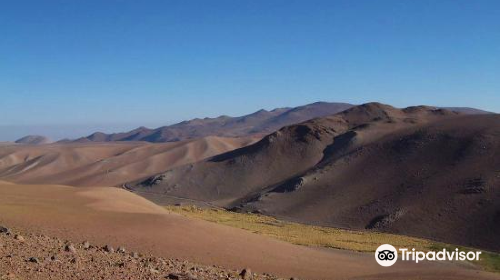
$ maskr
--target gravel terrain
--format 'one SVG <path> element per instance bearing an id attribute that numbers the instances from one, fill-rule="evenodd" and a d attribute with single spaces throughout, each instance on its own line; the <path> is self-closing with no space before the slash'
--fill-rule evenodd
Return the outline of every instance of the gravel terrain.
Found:
<path id="1" fill-rule="evenodd" d="M 118 244 L 92 244 L 85 242 L 78 244 L 69 241 L 42 235 L 38 235 L 22 232 L 0 226 L 0 280 L 29 279 L 79 279 L 83 280 L 98 279 L 178 279 L 182 280 L 207 279 L 280 279 L 270 275 L 256 275 L 248 268 L 237 271 L 215 266 L 204 266 L 177 259 L 168 259 L 150 255 L 144 255 L 139 252 L 129 252 Z"/>

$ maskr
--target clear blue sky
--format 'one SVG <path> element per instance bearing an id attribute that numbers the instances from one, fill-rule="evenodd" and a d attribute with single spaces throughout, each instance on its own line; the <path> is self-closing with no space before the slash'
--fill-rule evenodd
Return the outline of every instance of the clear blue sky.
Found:
<path id="1" fill-rule="evenodd" d="M 0 127 L 0 140 L 9 140 L 21 133 L 16 127 L 59 127 L 63 127 L 70 138 L 76 133 L 71 127 L 98 127 L 110 131 L 140 125 L 157 126 L 195 117 L 245 114 L 263 108 L 294 106 L 317 101 L 339 101 L 355 103 L 378 101 L 398 106 L 424 104 L 446 106 L 469 106 L 500 112 L 500 1 L 461 0 L 327 1 L 258 0 L 198 1 L 135 1 L 90 0 L 30 1 L 3 1 L 0 11 Z"/>

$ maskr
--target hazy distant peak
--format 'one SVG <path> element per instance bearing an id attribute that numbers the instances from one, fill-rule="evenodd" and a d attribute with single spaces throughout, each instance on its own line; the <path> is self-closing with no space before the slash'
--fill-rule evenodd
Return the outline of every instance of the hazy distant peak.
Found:
<path id="1" fill-rule="evenodd" d="M 392 112 L 398 111 L 398 109 L 392 106 L 376 102 L 369 102 L 371 103 L 367 103 L 352 107 L 342 112 L 343 115 L 358 114 L 373 115 L 382 113 L 389 114 Z"/>
<path id="2" fill-rule="evenodd" d="M 352 104 L 340 103 L 317 102 L 312 104 L 291 108 L 277 108 L 270 111 L 263 109 L 257 111 L 250 114 L 238 117 L 232 117 L 224 115 L 214 118 L 196 118 L 168 126 L 164 126 L 156 129 L 139 128 L 129 132 L 111 134 L 95 133 L 91 135 L 77 140 L 78 142 L 93 141 L 99 142 L 106 141 L 137 141 L 160 142 L 168 142 L 210 136 L 236 137 L 245 136 L 256 134 L 266 134 L 274 132 L 284 126 L 293 124 L 319 117 L 335 114 L 353 106 Z"/>
<path id="3" fill-rule="evenodd" d="M 267 113 L 270 112 L 264 109 L 261 109 L 257 111 L 252 114 L 255 114 Z"/>
<path id="4" fill-rule="evenodd" d="M 282 107 L 280 108 L 276 108 L 270 111 L 271 112 L 275 113 L 276 112 L 284 112 L 289 110 L 293 108 L 287 107 Z"/>
<path id="5" fill-rule="evenodd" d="M 243 118 L 254 117 L 260 116 L 264 116 L 272 113 L 264 109 L 260 109 L 260 110 L 254 112 L 250 114 L 243 116 Z"/>
<path id="6" fill-rule="evenodd" d="M 139 131 L 150 130 L 150 129 L 144 126 L 141 126 L 137 128 L 131 131 Z"/>
<path id="7" fill-rule="evenodd" d="M 50 143 L 51 141 L 50 139 L 44 136 L 36 135 L 30 135 L 23 137 L 15 141 L 15 143 L 21 144 L 25 144 L 38 145 Z"/>
<path id="8" fill-rule="evenodd" d="M 359 122 L 374 119 L 383 119 L 390 121 L 404 113 L 408 113 L 414 117 L 419 114 L 432 115 L 437 114 L 452 115 L 456 112 L 468 114 L 478 114 L 485 111 L 469 108 L 447 108 L 428 106 L 414 106 L 403 109 L 398 109 L 392 106 L 376 102 L 370 102 L 356 106 L 351 104 L 320 101 L 291 108 L 278 108 L 271 110 L 262 109 L 243 116 L 235 117 L 224 115 L 213 118 L 196 118 L 171 125 L 152 129 L 140 127 L 132 131 L 112 134 L 96 133 L 77 140 L 79 142 L 93 141 L 97 142 L 110 141 L 136 141 L 159 142 L 169 142 L 209 136 L 237 137 L 255 134 L 261 135 L 271 133 L 285 126 L 299 123 L 316 118 L 330 116 L 341 112 L 345 115 L 353 114 L 352 121 Z"/>

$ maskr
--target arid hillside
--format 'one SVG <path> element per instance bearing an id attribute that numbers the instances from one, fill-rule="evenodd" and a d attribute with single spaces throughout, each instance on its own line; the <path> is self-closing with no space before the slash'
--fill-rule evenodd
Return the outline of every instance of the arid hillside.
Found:
<path id="1" fill-rule="evenodd" d="M 136 184 L 134 189 L 142 195 L 160 203 L 171 203 L 187 198 L 198 201 L 205 201 L 238 211 L 252 211 L 306 223 L 400 233 L 500 251 L 500 244 L 496 238 L 500 233 L 498 209 L 500 162 L 496 155 L 500 153 L 500 115 L 462 115 L 447 110 L 421 106 L 398 109 L 376 102 L 354 107 L 338 114 L 283 128 L 252 145 L 214 157 L 199 163 L 173 169 Z"/>
<path id="2" fill-rule="evenodd" d="M 435 120 L 453 117 L 458 115 L 450 111 L 425 107 L 413 107 L 402 110 L 386 105 L 375 103 L 371 103 L 352 108 L 348 110 L 329 117 L 316 119 L 295 125 L 289 126 L 267 136 L 260 141 L 252 145 L 216 156 L 200 163 L 177 168 L 151 178 L 136 185 L 137 189 L 145 192 L 170 194 L 208 201 L 224 206 L 237 206 L 242 198 L 258 193 L 312 168 L 323 159 L 327 148 L 331 148 L 333 143 L 347 143 L 353 132 L 372 125 L 369 137 L 364 137 L 363 142 L 374 141 L 386 134 L 395 130 L 413 126 Z"/>
<path id="3" fill-rule="evenodd" d="M 500 152 L 500 116 L 460 117 L 400 131 L 390 134 L 375 142 L 362 144 L 357 143 L 369 134 L 369 128 L 353 132 L 346 146 L 334 144 L 327 149 L 324 158 L 310 170 L 295 176 L 254 197 L 244 201 L 238 206 L 247 211 L 258 211 L 303 222 L 359 229 L 375 230 L 424 237 L 456 244 L 461 244 L 500 251 L 500 243 L 497 238 L 500 234 L 500 160 L 497 156 Z"/>

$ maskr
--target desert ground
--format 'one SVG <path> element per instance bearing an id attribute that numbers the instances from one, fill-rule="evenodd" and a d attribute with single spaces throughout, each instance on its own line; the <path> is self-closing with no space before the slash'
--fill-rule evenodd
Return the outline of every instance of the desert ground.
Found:
<path id="1" fill-rule="evenodd" d="M 11 273 L 23 279 L 30 279 L 30 275 L 38 275 L 39 279 L 49 279 L 50 269 L 36 269 L 29 268 L 37 264 L 19 256 L 44 260 L 58 245 L 62 251 L 66 241 L 79 244 L 86 240 L 95 246 L 102 247 L 109 244 L 115 248 L 123 246 L 130 252 L 135 251 L 141 254 L 166 259 L 178 259 L 207 266 L 217 265 L 227 269 L 224 273 L 233 275 L 244 268 L 248 268 L 260 275 L 266 273 L 280 277 L 297 277 L 303 279 L 481 279 L 499 279 L 499 275 L 478 270 L 473 267 L 450 263 L 423 263 L 416 265 L 405 263 L 398 263 L 389 270 L 379 266 L 373 260 L 373 255 L 346 251 L 319 249 L 294 245 L 251 233 L 246 231 L 184 217 L 167 211 L 141 197 L 119 188 L 94 187 L 81 188 L 57 185 L 27 185 L 2 182 L 0 186 L 0 225 L 8 227 L 28 237 L 27 246 L 10 244 L 19 241 L 13 238 L 2 237 L 2 245 L 0 249 L 0 267 L 5 275 Z M 42 246 L 49 246 L 52 250 L 28 250 L 28 244 L 44 243 L 35 237 L 41 235 L 56 240 Z M 81 252 L 80 262 L 81 269 L 96 264 L 89 260 L 91 252 Z M 160 269 L 163 274 L 179 272 L 174 262 L 172 268 L 164 267 Z M 97 249 L 96 262 L 102 261 L 103 253 Z M 127 257 L 115 257 L 114 261 L 131 260 Z M 150 279 L 159 279 L 166 276 L 159 274 Z M 14 252 L 8 252 L 6 248 L 19 248 Z M 24 263 L 12 263 L 13 254 L 15 259 Z M 109 269 L 121 270 L 120 266 Z M 73 258 L 61 256 L 62 260 Z M 216 279 L 206 275 L 207 279 Z M 17 266 L 25 266 L 24 270 Z"/>

